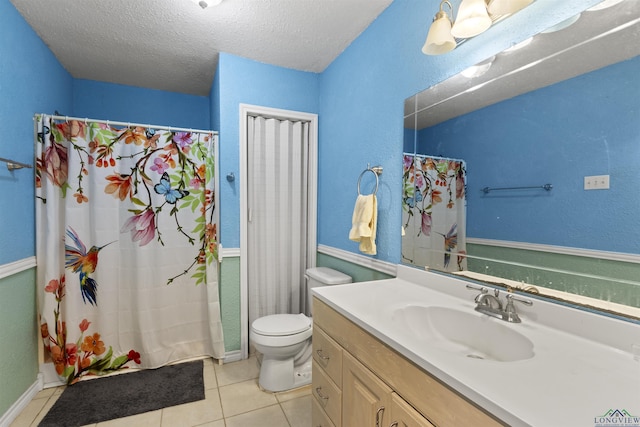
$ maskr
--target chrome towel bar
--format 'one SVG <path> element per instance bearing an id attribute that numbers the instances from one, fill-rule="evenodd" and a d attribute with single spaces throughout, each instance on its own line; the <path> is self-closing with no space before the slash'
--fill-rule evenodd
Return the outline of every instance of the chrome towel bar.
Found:
<path id="1" fill-rule="evenodd" d="M 0 162 L 2 162 L 6 163 L 7 168 L 10 172 L 11 171 L 24 168 L 32 168 L 32 166 L 31 165 L 19 162 L 5 158 L 0 157 Z"/>
<path id="2" fill-rule="evenodd" d="M 543 189 L 547 191 L 549 191 L 553 188 L 552 184 L 548 183 L 540 186 L 535 186 L 513 187 L 505 187 L 499 188 L 483 187 L 482 192 L 486 194 L 492 191 L 511 190 L 532 189 Z"/>

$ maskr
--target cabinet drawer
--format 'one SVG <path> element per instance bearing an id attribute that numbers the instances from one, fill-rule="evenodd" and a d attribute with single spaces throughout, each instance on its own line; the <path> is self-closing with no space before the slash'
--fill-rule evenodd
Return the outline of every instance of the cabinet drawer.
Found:
<path id="1" fill-rule="evenodd" d="M 313 364 L 312 371 L 312 380 L 313 378 L 312 392 L 314 399 L 325 412 L 336 427 L 341 427 L 342 405 L 342 392 L 317 364 Z"/>
<path id="2" fill-rule="evenodd" d="M 312 342 L 313 350 L 313 356 L 314 362 L 321 366 L 327 375 L 335 382 L 338 387 L 342 387 L 342 351 L 340 346 L 323 331 L 318 327 L 314 327 Z"/>
<path id="3" fill-rule="evenodd" d="M 312 427 L 335 427 L 335 426 L 328 417 L 316 399 L 312 399 Z"/>

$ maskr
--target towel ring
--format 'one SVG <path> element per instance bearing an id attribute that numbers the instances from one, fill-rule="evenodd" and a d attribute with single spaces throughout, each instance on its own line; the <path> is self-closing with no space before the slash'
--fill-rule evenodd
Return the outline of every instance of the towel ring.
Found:
<path id="1" fill-rule="evenodd" d="M 376 166 L 372 168 L 368 165 L 367 167 L 360 175 L 357 182 L 357 189 L 358 195 L 362 195 L 360 189 L 360 184 L 363 176 L 368 172 L 372 172 L 375 176 L 376 180 L 376 184 L 374 189 L 372 193 L 373 196 L 377 193 L 379 181 L 379 176 L 382 172 L 382 170 L 383 170 L 381 166 Z"/>

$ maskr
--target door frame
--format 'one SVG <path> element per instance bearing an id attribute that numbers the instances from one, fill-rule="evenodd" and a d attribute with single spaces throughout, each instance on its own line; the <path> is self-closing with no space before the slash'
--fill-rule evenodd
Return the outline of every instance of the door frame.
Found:
<path id="1" fill-rule="evenodd" d="M 241 358 L 246 359 L 249 355 L 248 278 L 248 172 L 247 164 L 248 158 L 248 136 L 247 132 L 248 116 L 257 115 L 266 117 L 309 122 L 308 197 L 308 235 L 307 250 L 309 254 L 308 261 L 308 267 L 315 267 L 317 244 L 317 174 L 318 144 L 318 115 L 310 113 L 259 106 L 241 103 L 239 107 L 240 121 L 239 137 L 240 141 L 240 266 L 240 288 Z"/>

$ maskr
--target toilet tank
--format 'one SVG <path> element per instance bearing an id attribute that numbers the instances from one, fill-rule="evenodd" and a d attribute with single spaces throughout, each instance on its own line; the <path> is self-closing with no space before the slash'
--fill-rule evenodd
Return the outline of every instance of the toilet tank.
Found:
<path id="1" fill-rule="evenodd" d="M 314 267 L 306 270 L 305 276 L 307 284 L 307 298 L 308 314 L 311 314 L 312 300 L 312 294 L 311 289 L 318 286 L 326 286 L 351 283 L 352 281 L 352 277 L 339 271 L 325 267 Z"/>

